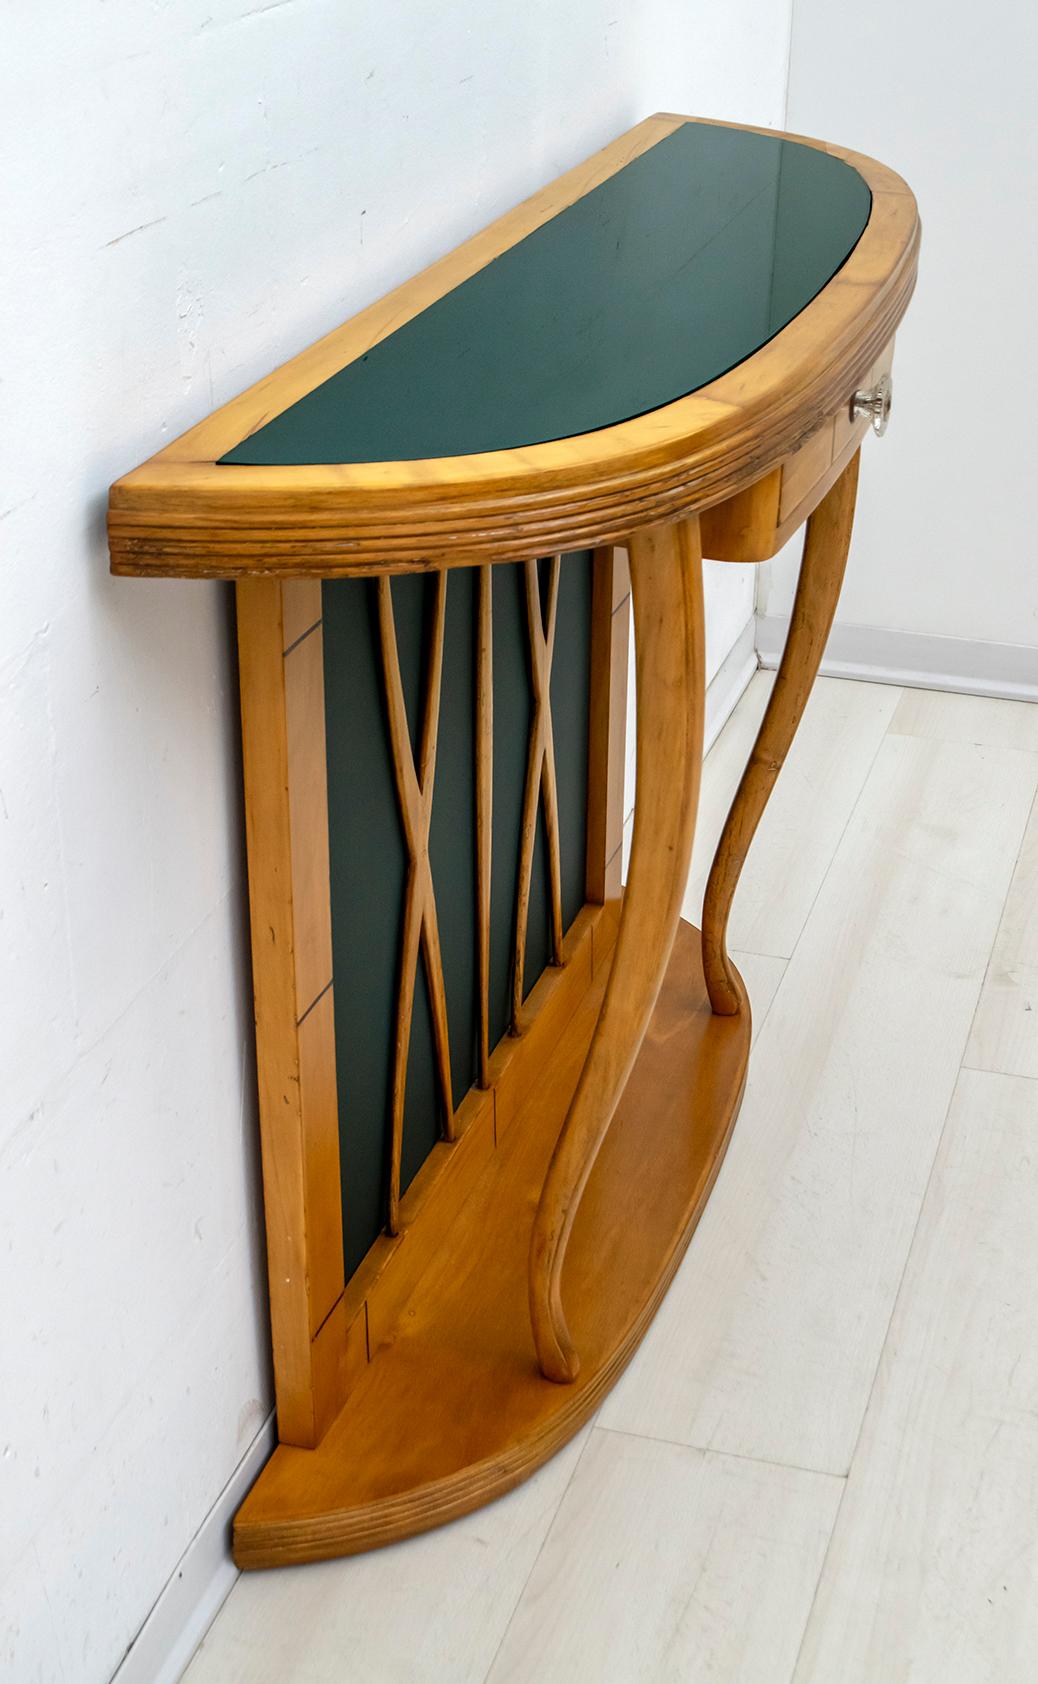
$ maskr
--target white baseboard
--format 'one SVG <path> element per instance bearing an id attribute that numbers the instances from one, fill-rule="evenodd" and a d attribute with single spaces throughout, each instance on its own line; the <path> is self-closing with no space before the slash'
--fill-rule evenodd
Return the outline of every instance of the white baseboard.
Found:
<path id="1" fill-rule="evenodd" d="M 710 750 L 760 665 L 755 644 L 755 620 L 751 615 L 707 688 L 705 701 L 704 756 Z M 621 875 L 626 882 L 633 831 L 633 802 L 625 816 Z M 633 716 L 629 715 L 628 728 L 633 730 Z"/>
<path id="2" fill-rule="evenodd" d="M 264 1423 L 184 1553 L 175 1572 L 160 1595 L 113 1678 L 112 1684 L 177 1684 L 239 1575 L 230 1554 L 230 1529 L 233 1516 L 275 1446 L 275 1424 L 273 1411 Z"/>
<path id="3" fill-rule="evenodd" d="M 823 675 L 1016 700 L 1038 702 L 1038 648 L 839 623 L 832 630 L 820 668 Z M 788 619 L 759 615 L 756 636 L 760 665 L 771 670 L 778 665 L 788 628 Z"/>
<path id="4" fill-rule="evenodd" d="M 704 755 L 710 750 L 757 670 L 759 665 L 755 637 L 755 620 L 751 615 L 707 688 L 705 703 Z"/>

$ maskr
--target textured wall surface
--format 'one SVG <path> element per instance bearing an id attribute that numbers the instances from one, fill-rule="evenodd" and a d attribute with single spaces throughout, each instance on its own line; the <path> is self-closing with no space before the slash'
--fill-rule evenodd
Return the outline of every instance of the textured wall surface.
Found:
<path id="1" fill-rule="evenodd" d="M 0 624 L 0 1316 L 0 1673 L 20 1682 L 91 1684 L 110 1678 L 270 1409 L 251 1045 L 230 590 L 221 585 L 111 580 L 102 525 L 108 482 L 249 382 L 651 110 L 662 107 L 776 123 L 782 118 L 788 27 L 788 0 L 643 0 L 642 4 L 413 0 L 266 0 L 61 0 L 36 9 L 6 1 L 0 83 L 5 284 L 0 310 L 0 535 L 4 603 Z M 746 620 L 749 585 L 712 578 L 712 651 Z"/>

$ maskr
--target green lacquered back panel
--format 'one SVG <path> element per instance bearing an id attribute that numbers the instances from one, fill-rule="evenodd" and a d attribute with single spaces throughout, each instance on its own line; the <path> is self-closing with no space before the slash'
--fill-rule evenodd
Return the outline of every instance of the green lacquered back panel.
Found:
<path id="1" fill-rule="evenodd" d="M 750 356 L 792 320 L 839 270 L 862 234 L 872 206 L 869 189 L 854 168 L 816 148 L 721 126 L 687 124 L 679 128 L 263 427 L 221 459 L 228 463 L 263 465 L 405 460 L 477 453 L 558 439 L 604 427 L 660 407 L 707 384 Z"/>
<path id="2" fill-rule="evenodd" d="M 395 788 L 379 648 L 376 583 L 362 580 L 323 582 L 323 617 L 335 1023 L 346 1272 L 352 1273 L 383 1225 L 388 1169 L 391 1069 L 407 857 Z M 455 1106 L 477 1077 L 478 1015 L 475 849 L 475 684 L 477 571 L 455 568 L 448 576 L 441 706 L 430 847 L 445 977 Z M 522 567 L 504 564 L 493 572 L 494 698 L 494 807 L 491 931 L 491 1045 L 508 1029 L 517 879 L 519 822 L 531 711 L 529 655 Z M 569 925 L 585 901 L 585 873 L 591 580 L 590 553 L 568 556 L 562 566 L 552 696 L 562 840 L 564 922 Z M 440 1134 L 428 992 L 420 964 L 409 1055 L 401 1183 L 406 1188 Z M 435 580 L 417 576 L 393 579 L 393 602 L 404 689 L 413 741 L 418 733 Z M 549 957 L 549 910 L 542 825 L 536 849 L 526 964 L 526 987 L 531 988 Z"/>

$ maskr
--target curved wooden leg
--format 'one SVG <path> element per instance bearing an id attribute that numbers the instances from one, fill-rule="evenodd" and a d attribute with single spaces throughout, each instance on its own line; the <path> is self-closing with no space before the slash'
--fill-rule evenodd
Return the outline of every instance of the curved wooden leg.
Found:
<path id="1" fill-rule="evenodd" d="M 687 880 L 701 771 L 704 700 L 704 653 L 702 571 L 698 519 L 634 534 L 629 543 L 636 654 L 638 779 L 631 860 L 612 968 L 592 1043 L 548 1169 L 533 1226 L 529 1276 L 531 1317 L 537 1354 L 543 1374 L 553 1381 L 572 1382 L 580 1366 L 562 1308 L 560 1286 L 566 1247 L 585 1184 L 639 1050 L 666 971 Z"/>
<path id="2" fill-rule="evenodd" d="M 739 997 L 727 954 L 726 937 L 731 905 L 747 852 L 796 731 L 814 683 L 836 609 L 848 554 L 857 488 L 859 457 L 857 452 L 807 522 L 801 567 L 789 630 L 774 686 L 748 763 L 731 806 L 710 871 L 703 907 L 702 934 L 704 973 L 714 1013 L 729 1016 L 739 1011 Z"/>

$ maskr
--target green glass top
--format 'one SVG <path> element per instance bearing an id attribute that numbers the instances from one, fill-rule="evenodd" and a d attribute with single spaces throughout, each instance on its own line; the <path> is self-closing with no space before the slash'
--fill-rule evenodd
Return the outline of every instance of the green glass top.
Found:
<path id="1" fill-rule="evenodd" d="M 704 386 L 757 351 L 810 302 L 844 263 L 866 227 L 871 205 L 870 190 L 855 169 L 817 148 L 727 127 L 684 124 L 254 433 L 220 460 L 227 464 L 272 465 L 389 461 L 469 454 L 539 443 L 588 432 L 646 413 Z"/>

